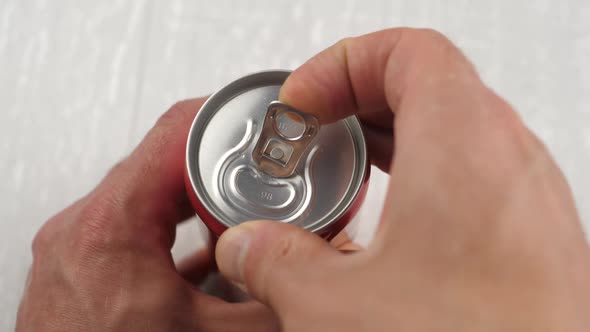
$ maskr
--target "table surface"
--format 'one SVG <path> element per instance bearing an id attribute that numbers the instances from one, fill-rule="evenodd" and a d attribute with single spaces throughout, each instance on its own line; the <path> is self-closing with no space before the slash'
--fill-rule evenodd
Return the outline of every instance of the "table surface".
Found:
<path id="1" fill-rule="evenodd" d="M 294 69 L 309 57 L 341 38 L 393 26 L 419 26 L 437 28 L 455 41 L 474 62 L 486 82 L 516 107 L 529 127 L 544 140 L 562 168 L 572 187 L 582 217 L 590 229 L 590 58 L 590 3 L 586 0 L 554 1 L 503 0 L 499 1 L 351 0 L 281 2 L 269 0 L 245 1 L 202 1 L 184 0 L 162 1 L 82 1 L 66 0 L 46 1 L 0 0 L 0 200 L 4 202 L 0 208 L 0 331 L 8 331 L 14 328 L 15 313 L 31 259 L 30 242 L 40 225 L 53 214 L 92 188 L 115 162 L 130 152 L 163 111 L 178 100 L 207 94 L 228 82 L 247 73 L 272 68 Z M 360 214 L 361 226 L 358 239 L 364 244 L 370 240 L 377 218 L 387 175 L 375 171 L 367 203 Z M 198 238 L 196 222 L 181 227 L 174 252 L 177 257 L 193 250 Z M 503 161 L 490 159 L 495 164 Z"/>

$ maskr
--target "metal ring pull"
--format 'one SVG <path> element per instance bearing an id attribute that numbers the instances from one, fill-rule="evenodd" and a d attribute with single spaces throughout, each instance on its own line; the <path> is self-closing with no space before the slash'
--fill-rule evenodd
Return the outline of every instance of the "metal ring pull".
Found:
<path id="1" fill-rule="evenodd" d="M 260 135 L 252 154 L 253 159 L 259 169 L 269 175 L 274 177 L 283 178 L 292 176 L 301 157 L 319 131 L 320 125 L 318 120 L 314 116 L 299 111 L 287 105 L 274 100 L 269 104 Z"/>

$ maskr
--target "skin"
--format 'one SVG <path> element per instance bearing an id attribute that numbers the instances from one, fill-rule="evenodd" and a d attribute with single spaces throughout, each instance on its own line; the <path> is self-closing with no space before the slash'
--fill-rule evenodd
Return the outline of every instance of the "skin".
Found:
<path id="1" fill-rule="evenodd" d="M 183 171 L 186 139 L 192 120 L 205 100 L 201 98 L 178 103 L 165 113 L 132 154 L 113 168 L 103 181 L 92 192 L 52 218 L 42 228 L 33 241 L 33 262 L 17 318 L 17 331 L 242 331 L 276 331 L 277 323 L 273 314 L 262 304 L 253 301 L 246 303 L 228 303 L 199 291 L 195 285 L 207 274 L 211 255 L 205 251 L 198 252 L 175 267 L 170 251 L 174 241 L 176 224 L 194 214 L 185 192 Z"/>
<path id="2" fill-rule="evenodd" d="M 282 331 L 590 331 L 590 252 L 568 187 L 560 171 L 545 148 L 523 124 L 514 110 L 483 83 L 470 63 L 455 46 L 439 33 L 428 30 L 392 29 L 342 41 L 314 57 L 294 72 L 282 87 L 280 98 L 294 107 L 315 114 L 324 124 L 355 113 L 364 120 L 372 162 L 391 175 L 388 191 L 376 238 L 366 250 L 345 256 L 313 235 L 286 224 L 261 221 L 247 223 L 231 229 L 222 235 L 216 249 L 216 258 L 222 274 L 245 288 L 255 298 L 271 307 L 278 317 Z"/>
<path id="3" fill-rule="evenodd" d="M 116 166 L 95 190 L 48 221 L 33 240 L 33 263 L 17 319 L 17 331 L 488 331 L 588 331 L 590 327 L 590 254 L 567 183 L 543 145 L 527 130 L 511 107 L 483 84 L 470 63 L 444 36 L 429 30 L 392 29 L 341 41 L 309 61 L 291 75 L 281 90 L 280 100 L 317 116 L 324 124 L 356 113 L 363 121 L 373 164 L 392 174 L 377 236 L 368 249 L 346 254 L 338 250 L 354 247 L 348 240 L 339 238 L 336 248 L 314 235 L 290 225 L 265 221 L 248 222 L 225 232 L 217 243 L 216 260 L 221 272 L 260 302 L 228 303 L 199 292 L 194 285 L 208 272 L 208 252 L 200 252 L 176 267 L 170 254 L 176 224 L 192 214 L 183 186 L 184 147 L 189 126 L 203 99 L 181 102 L 167 112 L 128 158 Z"/>

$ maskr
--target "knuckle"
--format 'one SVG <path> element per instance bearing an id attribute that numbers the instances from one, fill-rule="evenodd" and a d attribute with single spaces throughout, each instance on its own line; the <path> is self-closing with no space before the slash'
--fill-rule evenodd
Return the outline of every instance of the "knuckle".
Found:
<path id="1" fill-rule="evenodd" d="M 414 35 L 416 38 L 425 40 L 429 41 L 433 43 L 445 44 L 449 44 L 451 43 L 447 37 L 444 34 L 437 30 L 429 28 L 425 28 L 423 29 L 417 29 L 411 30 Z"/>
<path id="2" fill-rule="evenodd" d="M 198 103 L 193 100 L 183 100 L 185 101 L 180 101 L 171 106 L 168 111 L 161 115 L 154 126 L 150 131 L 147 138 L 143 141 L 141 146 L 138 149 L 143 152 L 148 152 L 148 155 L 159 156 L 167 150 L 170 144 L 178 139 L 178 133 L 188 127 L 192 123 L 195 112 L 195 107 L 198 107 Z"/>
<path id="3" fill-rule="evenodd" d="M 341 48 L 345 50 L 350 46 L 351 42 L 353 42 L 354 38 L 352 37 L 346 37 L 341 39 L 335 44 L 337 45 Z"/>
<path id="4" fill-rule="evenodd" d="M 496 120 L 499 136 L 502 136 L 506 143 L 511 145 L 514 147 L 515 157 L 521 156 L 519 158 L 515 158 L 515 160 L 520 160 L 522 167 L 536 161 L 538 156 L 544 155 L 548 155 L 548 151 L 544 143 L 535 136 L 526 126 L 515 111 L 508 111 L 506 112 L 497 112 Z"/>
<path id="5" fill-rule="evenodd" d="M 538 154 L 549 155 L 550 153 L 549 149 L 545 143 L 527 128 L 522 124 L 520 131 L 520 135 L 526 139 L 528 143 L 527 145 L 532 152 Z"/>
<path id="6" fill-rule="evenodd" d="M 531 137 L 533 136 L 524 124 L 516 111 L 505 101 L 494 93 L 492 90 L 485 88 L 483 91 L 483 98 L 486 102 L 486 106 L 481 109 L 482 113 L 486 116 L 487 124 L 491 130 L 491 132 L 495 142 L 506 143 L 514 145 L 515 144 L 527 142 L 531 142 Z"/>
<path id="7" fill-rule="evenodd" d="M 70 207 L 47 220 L 36 233 L 31 243 L 31 249 L 34 259 L 46 253 L 49 249 L 53 248 L 58 241 L 60 241 L 61 230 L 63 229 L 64 219 L 67 215 Z"/>
<path id="8" fill-rule="evenodd" d="M 445 59 L 452 58 L 458 58 L 464 61 L 462 54 L 448 38 L 442 33 L 433 29 L 419 29 L 405 28 L 402 33 L 403 37 L 399 39 L 403 41 L 404 49 L 421 59 L 421 61 L 427 60 L 430 62 L 440 60 L 439 58 Z"/>
<path id="9" fill-rule="evenodd" d="M 53 219 L 51 219 L 46 222 L 36 234 L 33 239 L 31 246 L 32 251 L 33 255 L 33 259 L 43 254 L 50 245 L 53 240 L 53 233 L 50 229 L 50 225 L 54 223 Z"/>
<path id="10" fill-rule="evenodd" d="M 112 246 L 118 238 L 122 230 L 121 224 L 118 219 L 119 204 L 117 203 L 116 194 L 111 192 L 97 194 L 98 196 L 90 200 L 80 211 L 78 217 L 75 235 L 75 243 L 80 248 L 90 248 L 99 250 L 106 249 Z"/>
<path id="11" fill-rule="evenodd" d="M 31 248 L 34 258 L 43 254 L 50 249 L 53 250 L 57 244 L 61 242 L 65 233 L 64 230 L 67 227 L 72 216 L 81 204 L 82 200 L 79 200 L 70 206 L 55 215 L 46 221 L 40 228 L 35 235 L 31 243 Z"/>
<path id="12" fill-rule="evenodd" d="M 116 174 L 124 173 L 125 171 L 128 167 L 127 159 L 125 159 L 120 161 L 119 161 L 113 166 L 111 168 L 108 172 L 107 178 Z"/>
<path id="13" fill-rule="evenodd" d="M 164 113 L 160 117 L 157 122 L 156 126 L 164 126 L 175 125 L 179 123 L 183 123 L 187 121 L 191 121 L 190 116 L 192 112 L 194 105 L 190 100 L 184 100 L 175 103 Z"/>
<path id="14" fill-rule="evenodd" d="M 486 132 L 481 134 L 485 139 L 480 142 L 482 151 L 488 151 L 489 154 L 497 157 L 501 156 L 504 161 L 504 167 L 496 169 L 495 174 L 501 179 L 514 183 L 513 179 L 519 179 L 531 171 L 531 167 L 537 167 L 548 164 L 546 162 L 550 155 L 544 143 L 535 136 L 523 122 L 518 113 L 507 103 L 489 90 L 487 90 L 493 99 L 487 101 L 489 105 L 480 110 L 485 118 Z"/>
<path id="15" fill-rule="evenodd" d="M 448 37 L 441 32 L 437 30 L 429 28 L 402 28 L 398 30 L 402 37 L 401 40 L 414 46 L 427 47 L 431 47 L 452 46 L 453 44 L 448 38 Z"/>

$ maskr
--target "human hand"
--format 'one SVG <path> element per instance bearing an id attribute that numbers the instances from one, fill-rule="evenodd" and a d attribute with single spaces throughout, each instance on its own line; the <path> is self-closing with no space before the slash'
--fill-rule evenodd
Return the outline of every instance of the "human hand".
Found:
<path id="1" fill-rule="evenodd" d="M 170 251 L 174 241 L 176 225 L 194 213 L 187 198 L 184 187 L 185 144 L 188 131 L 195 114 L 204 102 L 204 98 L 180 102 L 166 112 L 134 152 L 115 167 L 95 190 L 49 220 L 38 233 L 33 244 L 33 261 L 17 320 L 17 331 L 142 331 L 269 331 L 277 329 L 274 316 L 265 306 L 255 302 L 231 304 L 200 292 L 193 284 L 206 275 L 209 256 L 208 252 L 199 252 L 176 268 Z"/>
<path id="2" fill-rule="evenodd" d="M 258 221 L 231 228 L 222 235 L 216 249 L 217 263 L 225 276 L 245 287 L 251 296 L 269 305 L 278 316 L 283 331 L 590 331 L 590 254 L 568 186 L 546 149 L 523 124 L 513 109 L 483 84 L 471 64 L 444 36 L 429 30 L 391 29 L 339 42 L 310 60 L 291 75 L 281 90 L 280 100 L 296 108 L 314 114 L 326 123 L 355 113 L 363 120 L 372 162 L 392 175 L 377 235 L 367 250 L 344 256 L 318 237 L 288 224 Z"/>

